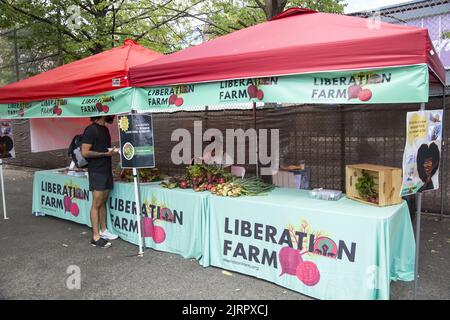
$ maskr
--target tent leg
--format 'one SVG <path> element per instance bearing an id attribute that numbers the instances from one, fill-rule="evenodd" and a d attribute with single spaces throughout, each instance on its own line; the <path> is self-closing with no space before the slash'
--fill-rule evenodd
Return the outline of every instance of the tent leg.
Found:
<path id="1" fill-rule="evenodd" d="M 416 205 L 417 209 L 416 216 L 416 234 L 415 232 L 416 240 L 416 244 L 415 263 L 414 284 L 414 300 L 418 299 L 417 298 L 418 283 L 419 271 L 419 260 L 420 242 L 420 238 L 421 218 L 422 196 L 422 192 L 421 194 L 420 192 L 416 194 Z"/>
<path id="2" fill-rule="evenodd" d="M 138 170 L 135 168 L 133 168 L 134 191 L 135 191 L 136 211 L 137 224 L 138 234 L 138 242 L 139 250 L 138 255 L 141 256 L 143 255 L 143 243 L 142 234 L 141 215 L 140 194 L 139 189 Z"/>
<path id="3" fill-rule="evenodd" d="M 442 129 L 442 150 L 441 154 L 442 154 L 441 160 L 442 158 L 441 167 L 441 187 L 440 185 L 441 191 L 441 200 L 440 217 L 440 221 L 441 223 L 443 219 L 444 207 L 444 201 L 446 194 L 447 190 L 445 189 L 447 188 L 446 171 L 445 169 L 447 149 L 446 144 L 446 138 L 445 131 L 446 129 L 445 124 L 446 102 L 446 88 L 447 87 L 443 86 L 443 95 L 442 99 L 443 103 L 442 107 L 443 109 L 442 124 L 443 131 Z"/>
<path id="4" fill-rule="evenodd" d="M 256 171 L 256 176 L 259 177 L 259 147 L 258 142 L 259 144 L 258 135 L 256 132 L 256 163 L 255 169 Z M 256 107 L 256 102 L 253 102 L 253 126 L 255 130 L 257 133 L 257 117 L 256 119 L 257 114 Z"/>
<path id="5" fill-rule="evenodd" d="M 7 216 L 6 210 L 6 206 L 5 191 L 4 184 L 3 167 L 3 161 L 4 160 L 0 159 L 0 175 L 2 194 L 2 199 L 4 218 L 5 220 L 9 219 Z"/>

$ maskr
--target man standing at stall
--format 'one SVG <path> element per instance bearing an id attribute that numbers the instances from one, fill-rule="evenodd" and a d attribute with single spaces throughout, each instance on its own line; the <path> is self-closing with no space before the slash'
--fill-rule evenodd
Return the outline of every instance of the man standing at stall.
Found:
<path id="1" fill-rule="evenodd" d="M 113 187 L 112 160 L 112 156 L 118 154 L 118 149 L 111 147 L 111 137 L 106 124 L 111 124 L 114 120 L 114 116 L 100 116 L 98 117 L 91 117 L 92 124 L 85 129 L 82 140 L 81 153 L 88 161 L 89 188 L 93 195 L 92 206 L 90 212 L 90 216 L 92 228 L 92 236 L 91 245 L 103 248 L 108 248 L 112 244 L 107 240 L 113 240 L 119 237 L 111 233 L 107 230 L 106 217 L 106 203 L 110 191 Z"/>

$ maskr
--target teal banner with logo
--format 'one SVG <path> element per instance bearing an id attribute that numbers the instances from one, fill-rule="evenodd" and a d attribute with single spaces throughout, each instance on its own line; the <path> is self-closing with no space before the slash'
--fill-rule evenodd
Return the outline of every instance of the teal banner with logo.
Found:
<path id="1" fill-rule="evenodd" d="M 396 206 L 380 207 L 370 206 L 345 198 L 335 201 L 316 200 L 310 198 L 307 191 L 292 189 L 277 188 L 265 196 L 243 197 L 234 198 L 215 196 L 210 196 L 210 248 L 205 251 L 205 260 L 214 266 L 261 278 L 298 292 L 320 299 L 389 299 L 390 280 L 412 281 L 414 277 L 415 244 L 412 227 L 406 202 Z"/>
<path id="2" fill-rule="evenodd" d="M 185 258 L 194 258 L 201 261 L 206 232 L 205 232 L 208 207 L 208 192 L 197 193 L 192 190 L 187 191 L 162 189 L 157 183 L 141 184 L 141 198 L 143 218 L 142 223 L 142 231 L 145 241 L 145 246 L 157 250 L 179 254 Z M 92 195 L 89 191 L 89 185 L 87 177 L 73 177 L 53 171 L 36 172 L 34 176 L 32 212 L 36 214 L 48 215 L 90 226 L 90 211 L 92 200 Z M 134 185 L 130 183 L 116 182 L 107 203 L 107 218 L 108 230 L 118 235 L 121 239 L 138 245 L 137 221 L 136 215 Z"/>
<path id="3" fill-rule="evenodd" d="M 131 111 L 132 100 L 134 88 L 124 88 L 103 93 L 98 95 L 90 96 L 64 98 L 30 102 L 21 102 L 6 104 L 0 104 L 0 119 L 42 118 L 75 117 L 87 117 L 105 115 L 110 115 L 122 113 L 126 113 Z"/>
<path id="4" fill-rule="evenodd" d="M 428 101 L 429 89 L 427 64 L 377 69 L 314 73 L 258 78 L 241 79 L 202 83 L 156 87 L 136 88 L 136 94 L 135 107 L 143 112 L 165 112 L 202 110 L 206 105 L 210 109 L 222 109 L 251 108 L 253 102 L 270 103 L 325 104 L 370 104 L 393 103 L 420 103 Z"/>
<path id="5" fill-rule="evenodd" d="M 151 112 L 202 111 L 207 105 L 210 110 L 239 109 L 251 109 L 253 102 L 260 103 L 330 104 L 370 104 L 393 103 L 417 103 L 428 102 L 429 88 L 428 68 L 426 64 L 408 66 L 376 69 L 312 73 L 293 75 L 254 78 L 156 87 L 134 88 L 124 88 L 93 96 L 77 97 L 30 102 L 20 102 L 8 104 L 0 104 L 0 118 L 7 119 L 62 117 L 86 117 L 110 114 L 127 113 L 134 109 L 140 112 Z"/>

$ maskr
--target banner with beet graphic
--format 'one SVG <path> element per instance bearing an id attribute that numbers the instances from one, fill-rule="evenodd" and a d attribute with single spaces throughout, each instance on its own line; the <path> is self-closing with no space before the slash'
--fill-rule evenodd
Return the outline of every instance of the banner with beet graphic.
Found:
<path id="1" fill-rule="evenodd" d="M 45 172 L 35 172 L 33 188 L 33 213 L 45 214 L 87 225 L 90 225 L 90 220 L 89 213 L 92 199 L 87 180 L 86 178 L 72 177 L 66 175 L 52 174 Z"/>
<path id="2" fill-rule="evenodd" d="M 439 169 L 441 160 L 442 138 L 442 133 L 444 129 L 443 118 L 443 110 L 428 110 L 426 111 L 408 112 L 406 122 L 407 129 L 405 146 L 403 158 L 403 178 L 401 192 L 401 197 L 419 192 L 431 191 L 439 189 Z"/>
<path id="3" fill-rule="evenodd" d="M 186 258 L 193 258 L 201 260 L 204 241 L 208 203 L 208 193 L 198 193 L 191 190 L 170 190 L 162 188 L 158 184 L 142 183 L 140 188 L 142 205 L 142 232 L 145 244 L 147 248 L 179 254 Z M 89 191 L 88 179 L 84 177 L 71 177 L 50 170 L 35 172 L 33 190 L 33 212 L 52 216 L 90 226 L 90 212 L 92 197 Z M 132 183 L 116 182 L 107 203 L 107 219 L 108 229 L 124 240 L 138 245 L 137 221 L 136 216 L 134 187 Z"/>
<path id="4" fill-rule="evenodd" d="M 369 104 L 392 103 L 419 103 L 428 101 L 428 73 L 427 64 L 376 69 L 339 71 L 242 79 L 228 80 L 172 86 L 137 88 L 135 105 L 140 111 L 157 112 L 172 112 L 184 110 L 203 110 L 207 105 L 209 109 L 241 109 L 252 108 L 252 103 L 287 103 L 310 104 Z"/>
<path id="5" fill-rule="evenodd" d="M 389 299 L 389 285 L 391 280 L 413 281 L 414 277 L 414 237 L 409 219 L 409 211 L 406 204 L 381 208 L 368 206 L 345 198 L 333 203 L 309 198 L 307 191 L 291 189 L 277 188 L 267 195 L 250 197 L 228 198 L 211 195 L 209 204 L 210 230 L 209 250 L 205 254 L 205 259 L 213 266 L 257 277 L 312 297 L 323 299 Z M 385 242 L 385 233 L 390 235 L 389 240 Z"/>
<path id="6" fill-rule="evenodd" d="M 87 117 L 131 112 L 131 108 L 132 96 L 134 92 L 134 88 L 125 88 L 107 92 L 93 96 L 74 97 L 43 100 L 45 101 L 21 102 L 6 104 L 0 104 L 0 118 L 5 119 L 40 118 L 80 117 Z"/>

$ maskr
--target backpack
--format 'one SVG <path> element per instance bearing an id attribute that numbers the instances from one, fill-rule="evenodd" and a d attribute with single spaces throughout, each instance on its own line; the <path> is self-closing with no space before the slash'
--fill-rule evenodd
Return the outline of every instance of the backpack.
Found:
<path id="1" fill-rule="evenodd" d="M 88 161 L 82 156 L 81 151 L 81 147 L 83 135 L 79 134 L 80 135 L 77 135 L 73 138 L 68 150 L 68 154 L 72 159 L 76 166 L 76 167 L 81 168 L 86 168 L 88 165 Z"/>

